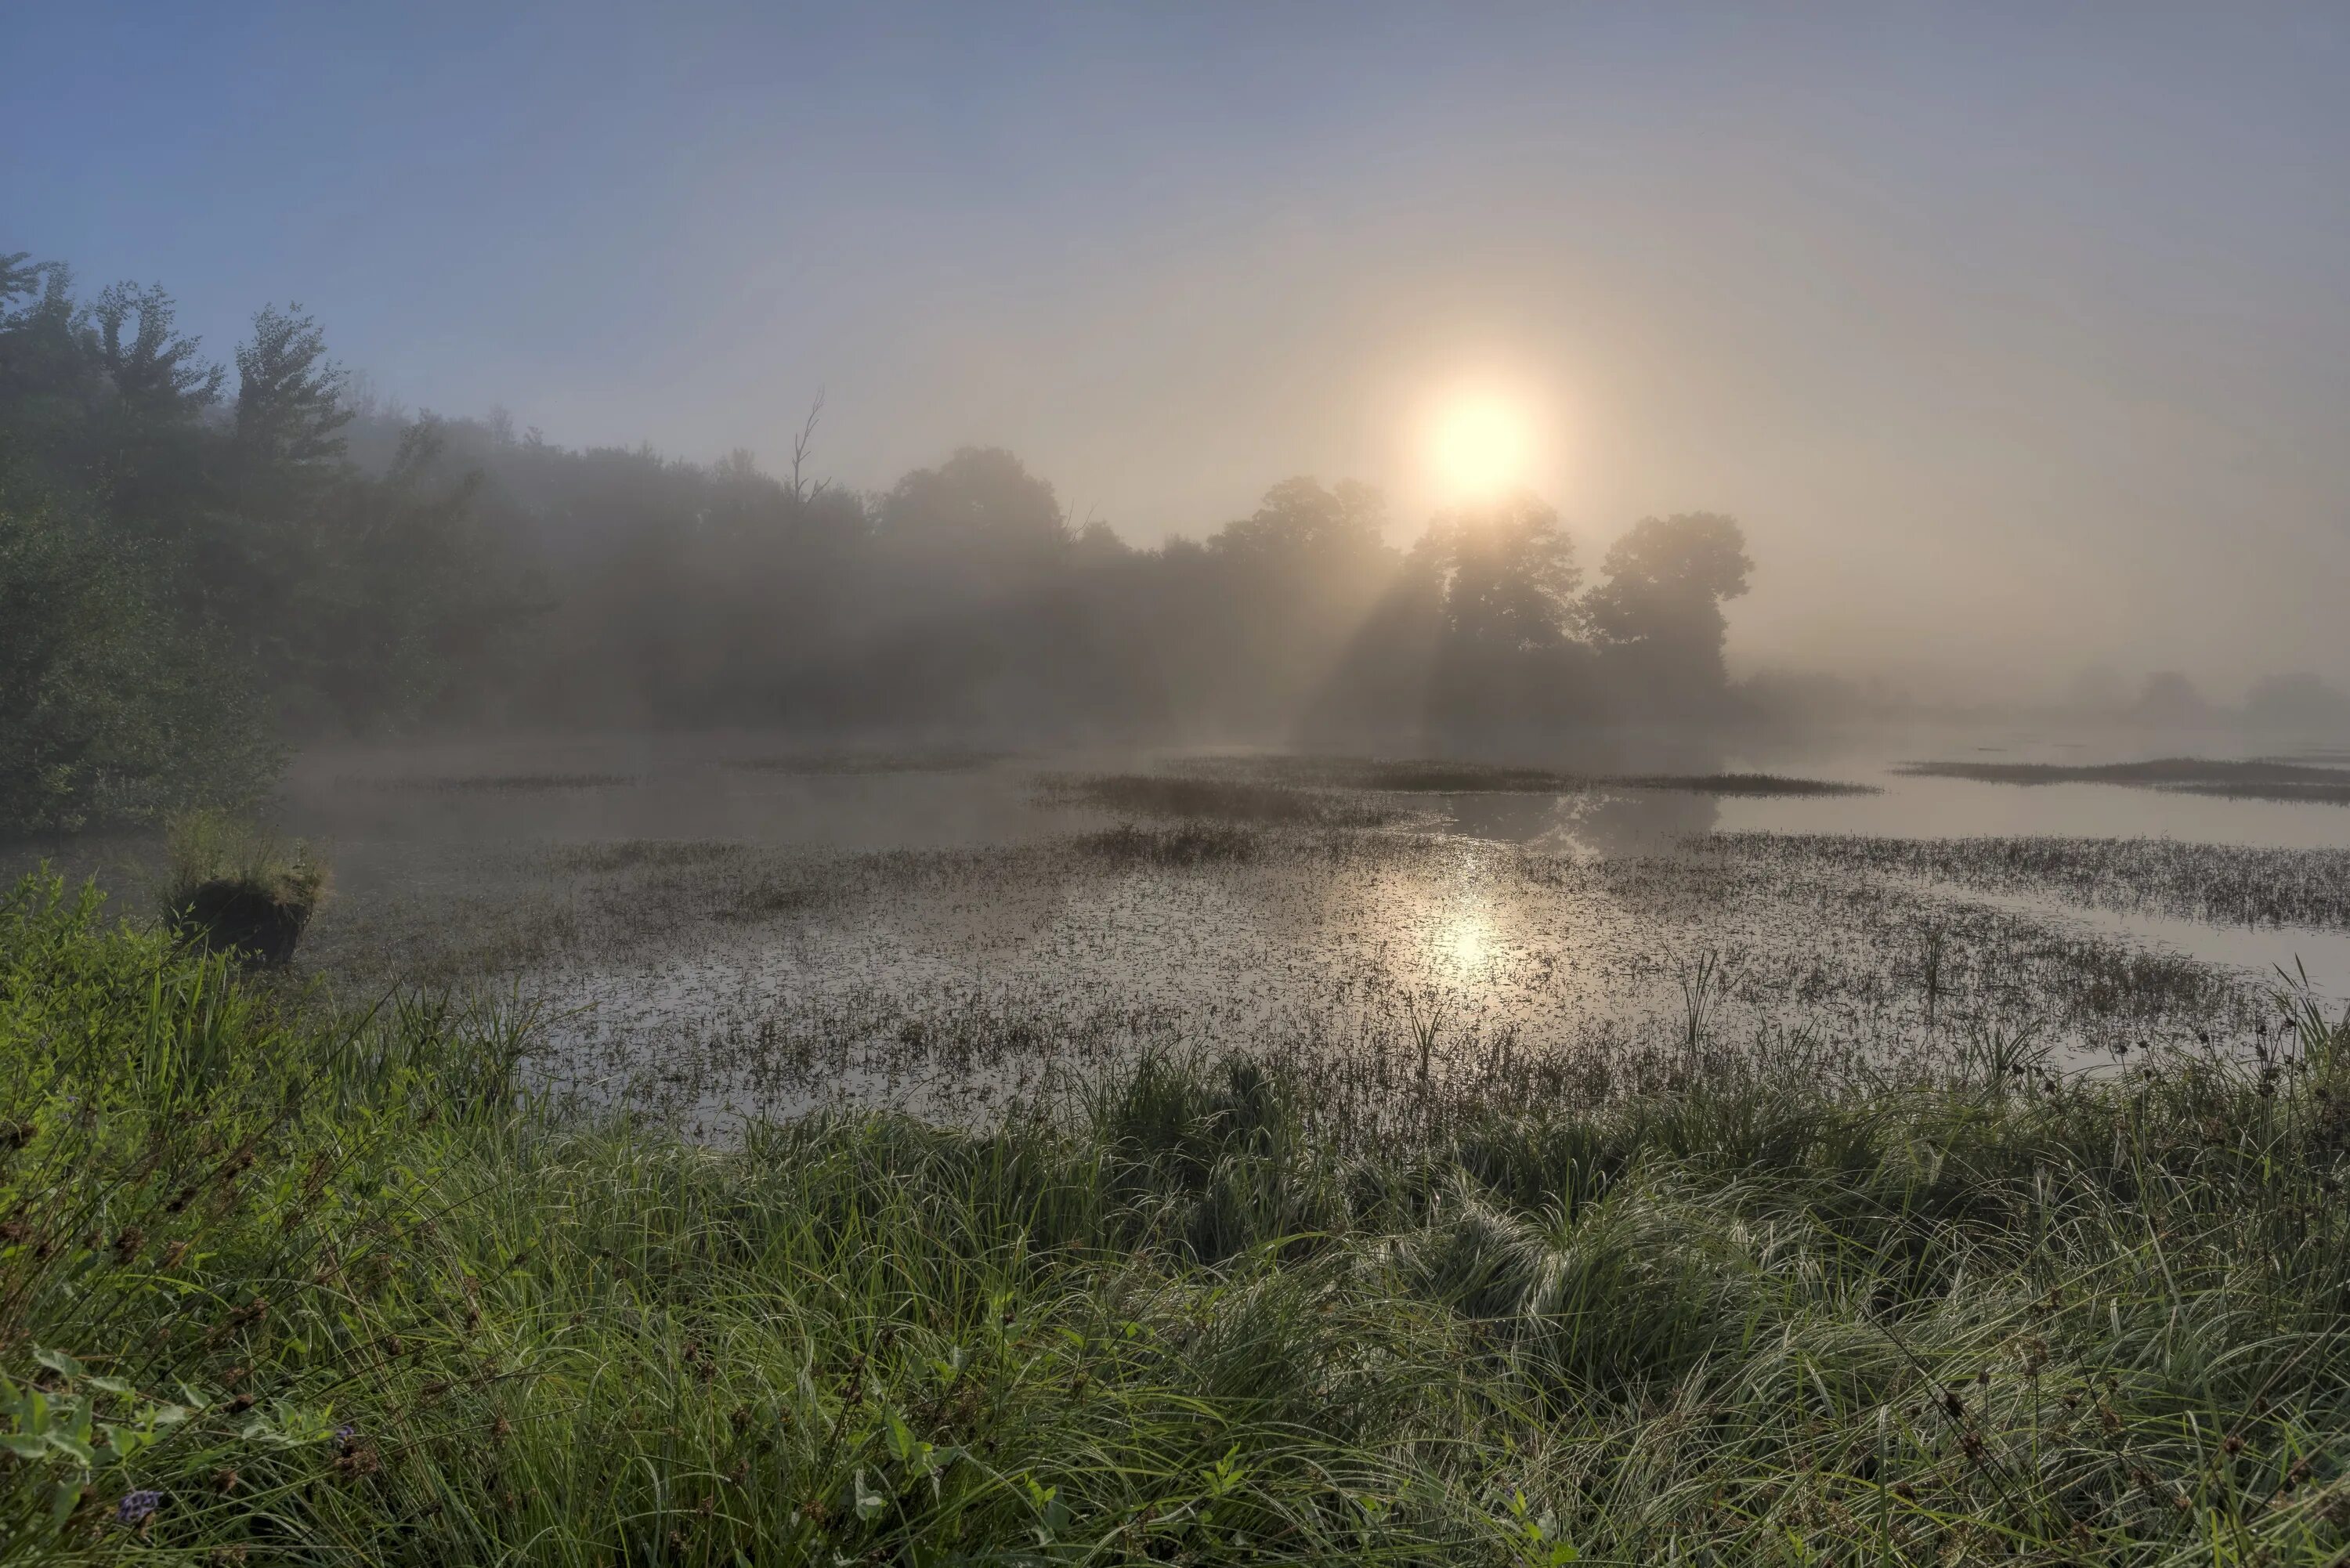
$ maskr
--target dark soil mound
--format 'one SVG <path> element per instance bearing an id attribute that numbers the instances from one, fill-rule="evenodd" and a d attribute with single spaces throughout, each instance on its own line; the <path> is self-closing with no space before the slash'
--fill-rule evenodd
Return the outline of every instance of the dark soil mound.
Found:
<path id="1" fill-rule="evenodd" d="M 174 918 L 174 929 L 181 940 L 200 944 L 213 952 L 234 952 L 249 964 L 276 967 L 289 963 L 311 912 L 309 905 L 283 903 L 267 890 L 244 881 L 224 878 L 201 883 Z"/>

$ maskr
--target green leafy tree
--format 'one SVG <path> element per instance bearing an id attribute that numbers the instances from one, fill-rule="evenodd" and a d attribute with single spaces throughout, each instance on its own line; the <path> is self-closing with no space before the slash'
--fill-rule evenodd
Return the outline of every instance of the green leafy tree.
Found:
<path id="1" fill-rule="evenodd" d="M 182 805 L 236 804 L 274 776 L 278 753 L 249 694 L 228 673 L 216 639 L 182 626 L 155 600 L 144 565 L 128 546 L 70 508 L 0 492 L 0 834 L 74 829 L 93 818 L 143 821 Z"/>
<path id="2" fill-rule="evenodd" d="M 67 269 L 15 252 L 0 257 L 0 831 L 41 830 L 248 795 L 270 783 L 283 756 L 275 736 L 411 723 L 478 682 L 510 640 L 524 607 L 509 556 L 474 513 L 475 484 L 431 475 L 433 432 L 411 430 L 385 473 L 367 474 L 346 453 L 348 378 L 327 355 L 324 333 L 299 307 L 263 309 L 235 357 L 238 387 L 232 417 L 220 412 L 228 371 L 205 360 L 161 287 L 118 285 L 78 304 Z"/>
<path id="3" fill-rule="evenodd" d="M 344 400 L 349 379 L 342 368 L 327 358 L 323 331 L 297 305 L 285 310 L 266 306 L 254 318 L 253 337 L 235 353 L 240 382 L 235 409 L 235 438 L 251 461 L 268 470 L 314 470 L 343 461 L 347 442 L 340 432 L 355 416 Z"/>
<path id="4" fill-rule="evenodd" d="M 90 309 L 84 327 L 85 340 L 96 357 L 114 398 L 133 415 L 151 419 L 182 419 L 217 403 L 224 380 L 224 368 L 199 359 L 200 340 L 177 333 L 175 303 L 159 284 L 141 288 L 120 282 L 107 288 Z"/>
<path id="5" fill-rule="evenodd" d="M 451 481 L 436 472 L 442 438 L 438 427 L 427 421 L 410 428 L 387 474 L 373 479 L 345 469 L 317 504 L 320 528 L 333 547 L 300 585 L 294 609 L 307 643 L 297 688 L 347 728 L 407 727 L 445 710 L 480 681 L 504 670 L 513 642 L 535 616 L 538 605 L 508 551 L 485 525 L 478 503 L 480 480 L 470 472 Z"/>

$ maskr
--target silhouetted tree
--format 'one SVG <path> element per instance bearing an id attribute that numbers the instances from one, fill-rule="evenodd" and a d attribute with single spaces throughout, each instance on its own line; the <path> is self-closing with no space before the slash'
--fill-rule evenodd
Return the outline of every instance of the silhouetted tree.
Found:
<path id="1" fill-rule="evenodd" d="M 108 287 L 90 309 L 84 333 L 116 400 L 135 416 L 150 420 L 185 417 L 217 402 L 225 376 L 224 368 L 198 359 L 199 339 L 177 335 L 175 304 L 159 284 L 141 289 L 124 282 Z"/>
<path id="2" fill-rule="evenodd" d="M 915 591 L 916 607 L 934 610 L 938 597 L 986 597 L 1031 587 L 1067 561 L 1073 537 L 1053 488 L 1002 448 L 961 448 L 939 466 L 910 472 L 883 497 L 876 512 L 876 534 L 883 547 L 896 556 Z"/>
<path id="3" fill-rule="evenodd" d="M 272 767 L 271 718 L 288 734 L 413 721 L 487 668 L 485 650 L 510 634 L 517 605 L 499 591 L 504 555 L 476 524 L 462 484 L 422 493 L 415 462 L 371 477 L 344 459 L 342 384 L 316 324 L 298 311 L 263 310 L 235 357 L 241 381 L 233 418 L 218 411 L 227 373 L 177 327 L 174 304 L 161 287 L 117 285 L 78 305 L 66 269 L 0 256 L 0 504 L 7 512 L 0 593 L 13 618 L 38 618 L 9 644 L 3 680 L 35 704 L 0 726 L 0 773 L 13 776 L 0 829 L 88 815 L 136 815 L 190 800 L 265 785 Z"/>
<path id="4" fill-rule="evenodd" d="M 1732 518 L 1711 513 L 1643 519 L 1611 546 L 1603 563 L 1604 580 L 1586 597 L 1586 612 L 1596 639 L 1606 648 L 1620 701 L 1668 711 L 1684 711 L 1718 703 L 1727 688 L 1725 602 L 1746 593 L 1752 564 L 1745 552 L 1742 532 Z"/>
<path id="5" fill-rule="evenodd" d="M 1439 517 L 1415 552 L 1442 590 L 1442 638 L 1430 693 L 1430 731 L 1451 746 L 1460 747 L 1517 740 L 1582 712 L 1588 704 L 1575 591 L 1581 582 L 1571 541 L 1552 508 L 1523 493 Z"/>
<path id="6" fill-rule="evenodd" d="M 1455 512 L 1437 520 L 1421 544 L 1443 580 L 1446 631 L 1458 644 L 1485 650 L 1523 650 L 1561 646 L 1573 635 L 1580 613 L 1574 596 L 1581 579 L 1571 541 L 1562 529 L 1555 512 L 1529 494 L 1521 493 L 1490 505 Z"/>
<path id="7" fill-rule="evenodd" d="M 2299 671 L 2262 678 L 2251 686 L 2245 701 L 2246 716 L 2256 724 L 2275 729 L 2296 728 L 2335 736 L 2350 734 L 2350 693 L 2312 672 Z"/>
<path id="8" fill-rule="evenodd" d="M 1180 570 L 1170 574 L 1171 586 L 1187 586 L 1190 595 L 1166 654 L 1183 662 L 1171 677 L 1191 693 L 1183 705 L 1194 732 L 1274 742 L 1286 739 L 1315 693 L 1326 685 L 1347 642 L 1367 619 L 1398 568 L 1398 555 L 1384 543 L 1385 500 L 1374 487 L 1349 481 L 1331 486 L 1300 476 L 1271 486 L 1253 513 L 1227 525 L 1210 539 L 1187 584 Z"/>
<path id="9" fill-rule="evenodd" d="M 355 416 L 342 400 L 348 379 L 342 369 L 327 358 L 324 335 L 314 321 L 296 306 L 286 311 L 265 306 L 254 319 L 253 337 L 235 355 L 241 382 L 235 410 L 235 437 L 257 462 L 272 467 L 309 467 L 340 461 L 347 446 L 339 432 Z"/>
<path id="10" fill-rule="evenodd" d="M 1081 569 L 1091 570 L 1125 564 L 1136 554 L 1134 548 L 1120 537 L 1110 524 L 1099 519 L 1091 519 L 1078 531 L 1073 542 L 1072 562 Z"/>
<path id="11" fill-rule="evenodd" d="M 2178 671 L 2158 671 L 2147 676 L 2128 714 L 2137 723 L 2158 726 L 2199 726 L 2208 723 L 2216 716 L 2211 704 L 2186 675 Z"/>
<path id="12" fill-rule="evenodd" d="M 1254 514 L 1222 528 L 1214 537 L 1211 546 L 1230 558 L 1254 567 L 1285 567 L 1289 563 L 1327 564 L 1359 558 L 1379 549 L 1386 519 L 1385 500 L 1374 487 L 1349 480 L 1327 488 L 1313 478 L 1299 476 L 1271 485 Z"/>

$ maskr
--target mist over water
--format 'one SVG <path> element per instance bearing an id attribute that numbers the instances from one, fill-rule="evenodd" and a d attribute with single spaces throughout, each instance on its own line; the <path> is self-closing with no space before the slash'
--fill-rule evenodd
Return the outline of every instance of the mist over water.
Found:
<path id="1" fill-rule="evenodd" d="M 0 646 L 0 824 L 15 862 L 150 868 L 245 822 L 335 863 L 299 962 L 331 985 L 522 986 L 631 1073 L 675 1050 L 742 1064 L 820 1036 L 931 1039 L 940 1008 L 983 1007 L 1081 1039 L 1123 1010 L 1210 1050 L 1288 1031 L 1418 1031 L 1436 1008 L 1485 1048 L 1564 1051 L 1704 1022 L 1894 1053 L 1956 1052 L 1943 973 L 1973 974 L 1962 1033 L 2043 1027 L 2078 1054 L 2142 1033 L 2224 1036 L 2296 960 L 2324 994 L 2348 988 L 2350 686 L 2326 589 L 2343 562 L 2342 409 L 2341 28 L 2159 16 L 2128 30 L 1981 14 L 1683 25 L 1667 14 L 1373 18 L 1307 11 L 1259 20 L 1243 52 L 1204 20 L 1142 13 L 898 30 L 864 15 L 821 19 L 816 45 L 761 17 L 610 18 L 545 37 L 302 17 L 276 46 L 315 67 L 247 124 L 168 146 L 144 120 L 93 127 L 69 67 L 8 110 L 79 126 L 125 197 L 203 189 L 219 211 L 183 231 L 77 203 L 63 165 L 14 172 L 0 264 L 0 588 L 21 638 Z M 401 171 L 323 238 L 319 180 Z M 274 185 L 224 172 L 294 123 L 311 128 Z M 503 108 L 421 97 L 433 72 L 495 76 Z M 343 92 L 353 51 L 411 67 L 387 99 Z M 88 23 L 36 24 L 62 62 Z M 127 69 L 153 68 L 160 38 L 135 28 Z M 234 76 L 224 36 L 182 41 Z M 274 242 L 222 247 L 237 217 Z"/>
<path id="2" fill-rule="evenodd" d="M 1289 784 L 1253 795 L 1204 862 L 1152 859 L 1150 833 L 1202 832 L 1073 790 L 1086 779 L 1325 778 L 1375 764 L 1264 753 L 813 750 L 788 736 L 735 731 L 317 751 L 288 776 L 282 823 L 332 851 L 339 887 L 311 933 L 310 962 L 366 985 L 406 964 L 447 981 L 514 986 L 545 1010 L 567 1079 L 601 1093 L 665 1082 L 685 1114 L 719 1120 L 870 1095 L 941 1107 L 1024 1092 L 1072 1064 L 1049 1051 L 948 1070 L 903 1043 L 1019 1025 L 1113 1062 L 1147 1049 L 1211 1050 L 1277 1040 L 1309 1051 L 1408 1031 L 1412 1008 L 1441 1009 L 1459 1051 L 1606 1051 L 1682 1028 L 1696 966 L 1720 965 L 1711 1026 L 1732 1036 L 1799 1028 L 1841 1046 L 1904 1054 L 1920 1046 L 1919 951 L 1950 938 L 1951 972 L 1972 974 L 1974 1022 L 2036 1027 L 2084 1064 L 2147 1038 L 2247 1028 L 2279 966 L 2303 965 L 2321 995 L 2350 993 L 2350 941 L 2340 904 L 2293 916 L 2181 907 L 2128 876 L 2040 882 L 1926 862 L 1866 875 L 1786 846 L 1911 840 L 1931 845 L 2143 840 L 2191 854 L 2324 852 L 2340 877 L 2340 808 L 2091 784 L 2030 787 L 1911 775 L 1886 737 L 1812 747 L 1810 776 L 1881 794 L 1737 795 L 1711 784 L 1804 761 L 1803 748 L 1712 752 L 1715 766 L 1674 788 L 1594 780 L 1573 788 L 1399 791 Z M 2188 1001 L 2176 987 L 2085 1011 L 2055 999 L 2082 975 L 2144 963 L 2214 966 Z M 1247 814 L 1289 795 L 1356 803 L 1376 826 L 1257 826 Z M 1617 754 L 1691 766 L 1701 753 L 1686 742 Z"/>

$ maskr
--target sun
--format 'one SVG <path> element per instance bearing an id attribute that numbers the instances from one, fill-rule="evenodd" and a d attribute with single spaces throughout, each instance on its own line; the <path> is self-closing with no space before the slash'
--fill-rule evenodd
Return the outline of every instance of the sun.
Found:
<path id="1" fill-rule="evenodd" d="M 1453 393 L 1437 404 L 1428 430 L 1428 456 L 1434 481 L 1451 500 L 1466 503 L 1487 501 L 1529 482 L 1534 445 L 1532 417 L 1523 402 L 1495 391 L 1478 389 Z"/>

